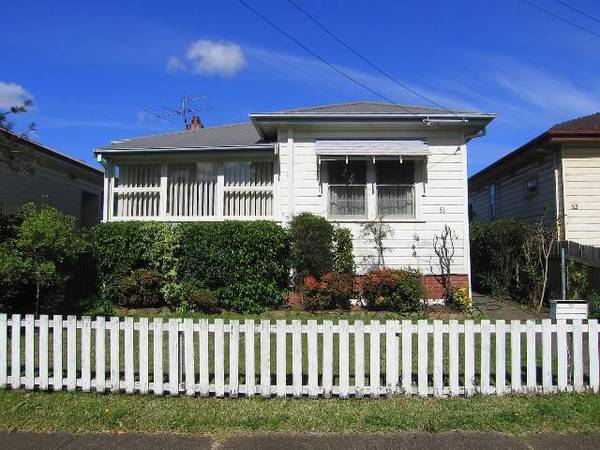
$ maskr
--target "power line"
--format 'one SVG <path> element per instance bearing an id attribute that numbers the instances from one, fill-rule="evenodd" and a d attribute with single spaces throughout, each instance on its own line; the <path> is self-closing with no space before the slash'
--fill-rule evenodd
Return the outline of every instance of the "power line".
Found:
<path id="1" fill-rule="evenodd" d="M 329 67 L 337 73 L 380 98 L 387 102 L 392 104 L 410 113 L 411 111 L 404 106 L 396 103 L 384 95 L 376 91 L 337 67 L 318 54 L 296 38 L 275 24 L 266 17 L 243 0 L 237 0 L 240 3 L 252 12 L 264 22 L 274 29 L 282 34 L 302 48 L 307 52 Z"/>
<path id="2" fill-rule="evenodd" d="M 452 112 L 433 100 L 420 93 L 414 89 L 403 83 L 391 75 L 348 44 L 332 32 L 316 18 L 297 4 L 297 3 L 292 0 L 288 0 L 289 3 L 309 19 L 337 42 L 374 69 L 393 82 L 414 95 L 448 112 L 452 114 Z"/>
<path id="3" fill-rule="evenodd" d="M 529 0 L 520 0 L 527 4 L 557 19 L 578 29 L 598 38 L 600 38 L 600 34 L 594 31 L 580 25 L 553 12 L 543 7 L 536 4 Z"/>
<path id="4" fill-rule="evenodd" d="M 600 23 L 600 19 L 594 16 L 567 3 L 561 0 L 554 0 L 557 2 L 569 9 L 570 9 L 598 23 Z"/>

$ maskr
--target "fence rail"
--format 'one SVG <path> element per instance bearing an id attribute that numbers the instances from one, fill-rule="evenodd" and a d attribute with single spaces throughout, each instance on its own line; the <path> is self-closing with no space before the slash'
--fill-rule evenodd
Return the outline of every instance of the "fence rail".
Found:
<path id="1" fill-rule="evenodd" d="M 533 321 L 433 321 L 338 321 L 245 321 L 158 319 L 106 318 L 18 315 L 0 315 L 0 386 L 27 389 L 140 393 L 231 396 L 306 396 L 375 397 L 398 394 L 441 397 L 461 395 L 572 391 L 600 391 L 598 335 L 600 329 L 596 320 L 567 322 Z"/>

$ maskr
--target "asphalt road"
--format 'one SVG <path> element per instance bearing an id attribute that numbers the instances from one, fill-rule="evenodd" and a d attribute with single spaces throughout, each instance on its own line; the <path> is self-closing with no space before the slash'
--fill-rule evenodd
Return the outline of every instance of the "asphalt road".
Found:
<path id="1" fill-rule="evenodd" d="M 63 450 L 80 449 L 127 450 L 150 449 L 221 449 L 225 450 L 250 449 L 283 449 L 287 450 L 330 449 L 350 450 L 357 449 L 414 449 L 441 450 L 452 449 L 469 450 L 473 449 L 520 450 L 534 449 L 547 450 L 596 450 L 600 448 L 600 434 L 532 434 L 521 436 L 492 433 L 470 433 L 460 432 L 438 433 L 403 433 L 369 434 L 365 433 L 343 434 L 244 434 L 216 441 L 209 437 L 167 434 L 85 434 L 51 433 L 7 432 L 0 434 L 0 449 L 28 450 L 45 449 L 59 449 Z"/>

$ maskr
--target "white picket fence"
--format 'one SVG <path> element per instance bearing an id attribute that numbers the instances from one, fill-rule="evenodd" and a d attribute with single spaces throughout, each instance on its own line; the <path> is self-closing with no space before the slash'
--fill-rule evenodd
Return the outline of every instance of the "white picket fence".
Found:
<path id="1" fill-rule="evenodd" d="M 376 397 L 393 394 L 445 396 L 566 391 L 600 391 L 598 339 L 599 327 L 596 320 L 553 323 L 549 320 L 520 322 L 426 321 L 344 321 L 271 321 L 202 320 L 110 318 L 39 316 L 14 314 L 10 317 L 0 314 L 0 386 L 25 389 L 112 392 L 227 396 L 339 396 Z"/>

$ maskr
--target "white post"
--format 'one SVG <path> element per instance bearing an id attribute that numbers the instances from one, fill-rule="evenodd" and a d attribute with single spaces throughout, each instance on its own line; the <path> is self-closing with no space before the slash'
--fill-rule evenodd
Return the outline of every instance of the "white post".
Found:
<path id="1" fill-rule="evenodd" d="M 317 397 L 318 393 L 318 362 L 317 333 L 317 320 L 309 320 L 308 323 L 307 348 L 308 368 L 308 395 L 311 397 Z"/>
<path id="2" fill-rule="evenodd" d="M 162 395 L 164 391 L 163 370 L 163 323 L 161 318 L 155 318 L 153 322 L 153 392 L 157 395 Z"/>
<path id="3" fill-rule="evenodd" d="M 81 385 L 82 391 L 89 392 L 91 388 L 91 317 L 82 317 L 81 324 L 81 376 L 82 380 Z"/>
<path id="4" fill-rule="evenodd" d="M 237 397 L 239 389 L 239 378 L 238 380 L 239 372 L 239 320 L 230 320 L 229 323 L 230 330 L 229 337 L 229 397 Z"/>
<path id="5" fill-rule="evenodd" d="M 323 346 L 322 377 L 323 393 L 324 397 L 328 397 L 332 396 L 333 382 L 333 324 L 331 320 L 325 320 L 323 323 Z"/>
<path id="6" fill-rule="evenodd" d="M 11 328 L 11 385 L 13 389 L 19 389 L 21 386 L 21 314 L 13 314 L 11 319 L 12 323 Z"/>
<path id="7" fill-rule="evenodd" d="M 97 317 L 95 321 L 96 332 L 95 333 L 95 370 L 96 392 L 104 392 L 106 387 L 105 380 L 106 377 L 105 372 L 105 317 Z"/>
<path id="8" fill-rule="evenodd" d="M 286 331 L 287 323 L 285 320 L 277 320 L 276 325 L 277 329 L 276 334 L 276 386 L 276 393 L 278 397 L 286 397 L 286 340 L 287 335 Z"/>
<path id="9" fill-rule="evenodd" d="M 256 392 L 255 383 L 255 363 L 254 340 L 254 320 L 245 320 L 245 369 L 246 395 L 249 397 L 253 396 Z"/>
<path id="10" fill-rule="evenodd" d="M 48 367 L 49 360 L 48 356 L 49 334 L 49 317 L 46 315 L 41 315 L 39 321 L 39 379 L 40 377 L 39 386 L 40 390 L 47 390 L 49 385 L 49 365 Z M 0 354 L 1 356 L 3 349 L 7 345 L 2 343 L 2 339 L 1 335 L 3 327 L 0 322 Z M 0 368 L 0 379 L 3 371 Z M 0 380 L 0 388 L 4 385 Z M 3 358 L 0 356 L 0 364 Z"/>
<path id="11" fill-rule="evenodd" d="M 260 360 L 261 362 L 260 369 L 261 396 L 265 397 L 270 397 L 271 380 L 270 359 L 270 320 L 261 320 L 261 327 L 260 344 L 261 348 L 260 355 Z"/>
<path id="12" fill-rule="evenodd" d="M 428 320 L 419 320 L 417 324 L 418 344 L 418 394 L 424 398 L 428 395 Z"/>
<path id="13" fill-rule="evenodd" d="M 359 320 L 354 322 L 354 346 L 355 368 L 355 393 L 356 397 L 360 398 L 364 396 L 365 380 L 364 373 L 365 375 L 364 366 L 364 322 Z"/>
<path id="14" fill-rule="evenodd" d="M 506 322 L 503 320 L 497 320 L 495 325 L 496 341 L 496 380 L 495 382 L 497 395 L 503 395 L 506 389 L 506 354 L 505 349 L 506 343 L 506 339 L 505 335 L 506 331 Z"/>
<path id="15" fill-rule="evenodd" d="M 380 397 L 380 323 L 377 319 L 370 322 L 370 397 Z"/>
<path id="16" fill-rule="evenodd" d="M 449 390 L 450 396 L 457 396 L 459 393 L 459 345 L 458 322 L 457 320 L 450 320 L 449 323 Z"/>
<path id="17" fill-rule="evenodd" d="M 409 320 L 403 320 L 402 323 L 402 388 L 406 396 L 407 395 L 412 395 L 412 322 Z"/>
<path id="18" fill-rule="evenodd" d="M 338 324 L 339 326 L 339 380 L 340 398 L 347 398 L 349 394 L 349 345 L 348 320 L 339 320 Z"/>

